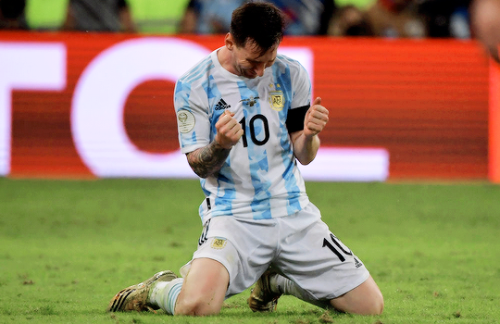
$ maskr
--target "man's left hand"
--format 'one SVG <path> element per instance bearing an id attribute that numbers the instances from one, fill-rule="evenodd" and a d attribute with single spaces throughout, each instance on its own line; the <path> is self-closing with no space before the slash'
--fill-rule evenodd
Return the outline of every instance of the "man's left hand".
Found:
<path id="1" fill-rule="evenodd" d="M 321 98 L 317 97 L 311 106 L 308 110 L 305 117 L 303 134 L 307 137 L 311 137 L 321 132 L 324 128 L 329 119 L 328 117 L 329 111 L 325 107 L 321 105 Z"/>

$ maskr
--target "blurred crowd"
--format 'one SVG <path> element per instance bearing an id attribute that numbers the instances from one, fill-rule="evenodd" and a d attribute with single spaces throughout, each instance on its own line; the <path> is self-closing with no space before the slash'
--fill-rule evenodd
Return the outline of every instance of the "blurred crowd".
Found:
<path id="1" fill-rule="evenodd" d="M 246 0 L 0 0 L 0 28 L 13 29 L 98 31 L 110 32 L 179 33 L 204 34 L 224 33 L 229 30 L 231 12 Z M 372 36 L 389 37 L 440 37 L 471 38 L 471 27 L 469 11 L 471 0 L 302 0 L 269 0 L 284 11 L 289 21 L 286 31 L 288 35 Z"/>
<path id="2" fill-rule="evenodd" d="M 209 34 L 226 33 L 229 29 L 231 14 L 233 10 L 247 0 L 0 0 L 0 29 L 51 30 L 68 30 L 90 32 L 128 32 L 174 34 Z M 465 39 L 474 37 L 474 10 L 475 2 L 494 3 L 500 0 L 267 0 L 282 9 L 288 19 L 287 35 L 365 36 L 400 38 L 447 37 Z M 486 35 L 500 32 L 495 20 L 500 20 L 500 11 L 481 9 L 484 20 L 492 19 L 493 25 L 486 23 L 484 28 Z"/>

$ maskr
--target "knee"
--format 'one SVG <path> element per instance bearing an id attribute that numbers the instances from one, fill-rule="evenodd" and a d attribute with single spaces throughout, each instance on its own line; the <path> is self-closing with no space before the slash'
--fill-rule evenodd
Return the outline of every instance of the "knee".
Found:
<path id="1" fill-rule="evenodd" d="M 382 294 L 376 294 L 375 296 L 371 296 L 362 302 L 352 307 L 353 308 L 347 311 L 351 313 L 363 315 L 382 315 L 384 308 L 384 300 Z"/>
<path id="2" fill-rule="evenodd" d="M 384 300 L 383 295 L 374 280 L 370 277 L 369 279 L 364 282 L 364 283 L 354 290 L 354 294 L 350 296 L 350 302 L 356 305 L 353 308 L 354 313 L 365 315 L 379 315 L 383 313 L 384 307 Z"/>
<path id="3" fill-rule="evenodd" d="M 196 316 L 203 316 L 214 315 L 219 313 L 222 305 L 219 305 L 214 301 L 198 298 L 179 298 L 175 307 L 175 315 Z"/>
<path id="4" fill-rule="evenodd" d="M 379 296 L 377 296 L 373 302 L 373 305 L 371 311 L 370 310 L 371 315 L 380 315 L 383 313 L 384 307 L 384 299 L 382 294 L 379 294 Z"/>
<path id="5" fill-rule="evenodd" d="M 382 294 L 372 279 L 370 279 L 353 290 L 340 297 L 331 300 L 330 305 L 338 311 L 354 314 L 365 315 L 378 315 L 382 314 L 384 307 L 384 299 Z"/>
<path id="6" fill-rule="evenodd" d="M 380 315 L 383 313 L 384 307 L 384 299 L 382 294 L 379 290 L 377 292 L 373 294 L 366 299 L 364 303 L 360 303 L 360 307 L 356 309 L 356 313 L 362 314 L 365 315 Z"/>

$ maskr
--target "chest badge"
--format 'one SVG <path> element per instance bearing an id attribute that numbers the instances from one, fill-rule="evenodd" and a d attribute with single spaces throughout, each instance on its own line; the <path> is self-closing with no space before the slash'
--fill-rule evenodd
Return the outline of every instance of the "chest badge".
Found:
<path id="1" fill-rule="evenodd" d="M 284 107 L 285 99 L 284 101 L 284 96 L 282 91 L 274 91 L 269 93 L 269 102 L 273 110 L 277 111 L 281 111 Z"/>
<path id="2" fill-rule="evenodd" d="M 258 96 L 256 97 L 251 96 L 251 97 L 247 99 L 243 99 L 239 101 L 242 102 L 243 102 L 244 105 L 248 105 L 248 106 L 252 107 L 257 103 L 257 99 L 261 99 Z"/>
<path id="3" fill-rule="evenodd" d="M 273 110 L 278 111 L 279 111 L 283 110 L 285 102 L 285 100 L 283 92 L 281 89 L 281 85 L 278 83 L 275 84 L 271 83 L 269 85 L 270 90 L 269 95 L 269 102 Z"/>

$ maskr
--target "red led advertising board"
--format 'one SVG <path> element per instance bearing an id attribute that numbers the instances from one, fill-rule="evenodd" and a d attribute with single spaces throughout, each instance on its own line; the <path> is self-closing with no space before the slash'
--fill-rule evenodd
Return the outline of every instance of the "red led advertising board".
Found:
<path id="1" fill-rule="evenodd" d="M 81 178 L 108 177 L 196 177 L 179 151 L 173 96 L 175 80 L 198 61 L 223 44 L 223 36 L 186 36 L 173 37 L 112 34 L 0 32 L 0 176 L 16 177 Z M 433 180 L 487 180 L 489 175 L 488 130 L 491 91 L 490 80 L 491 64 L 480 46 L 474 41 L 440 40 L 400 40 L 297 37 L 284 39 L 279 51 L 300 61 L 309 72 L 313 86 L 313 96 L 320 96 L 330 112 L 330 122 L 321 134 L 322 147 L 316 160 L 309 166 L 301 168 L 306 179 L 332 181 Z"/>

